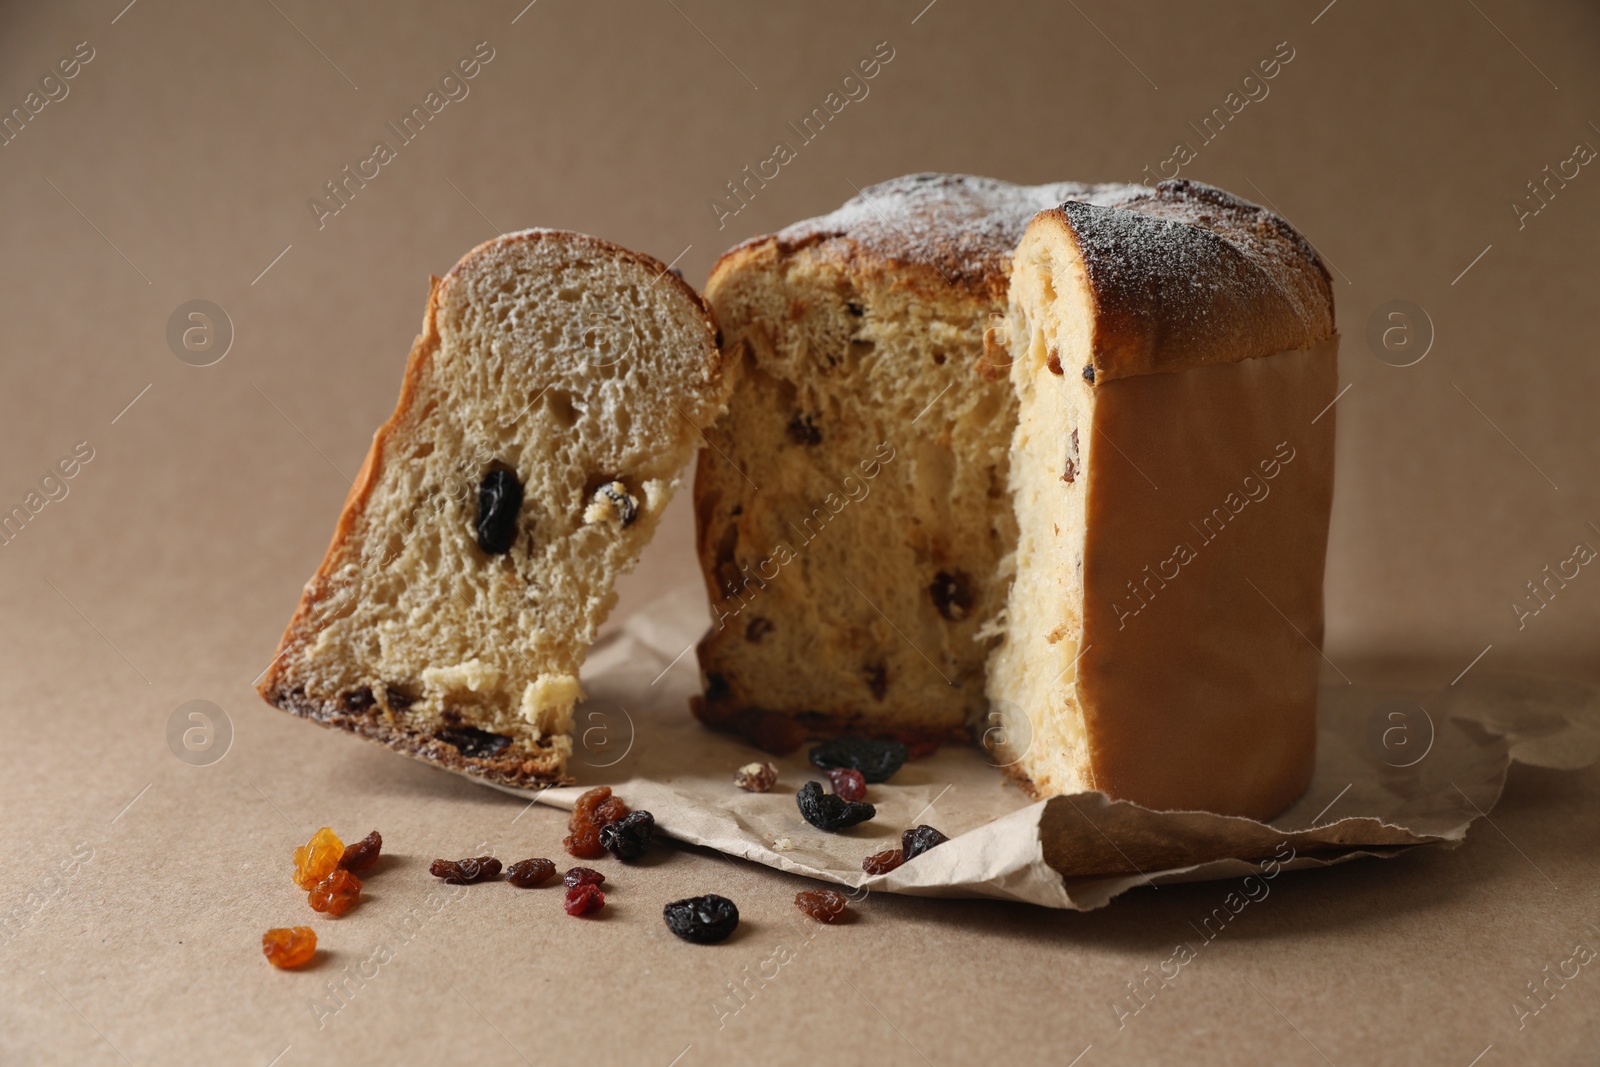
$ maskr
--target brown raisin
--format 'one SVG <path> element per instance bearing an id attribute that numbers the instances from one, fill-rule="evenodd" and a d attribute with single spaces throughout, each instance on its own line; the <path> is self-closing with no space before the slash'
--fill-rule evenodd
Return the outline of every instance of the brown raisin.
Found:
<path id="1" fill-rule="evenodd" d="M 778 773 L 777 768 L 769 762 L 758 761 L 743 765 L 735 772 L 734 781 L 739 788 L 747 792 L 767 793 L 777 781 Z"/>
<path id="2" fill-rule="evenodd" d="M 311 927 L 299 926 L 290 928 L 271 928 L 262 935 L 262 950 L 265 957 L 273 966 L 283 969 L 297 968 L 309 962 L 315 956 L 317 940 L 315 932 Z"/>
<path id="3" fill-rule="evenodd" d="M 293 856 L 295 884 L 305 890 L 311 890 L 337 867 L 344 854 L 344 845 L 330 827 L 323 827 L 316 832 L 306 845 L 296 848 Z"/>
<path id="4" fill-rule="evenodd" d="M 331 873 L 308 893 L 308 902 L 313 910 L 337 917 L 345 914 L 354 908 L 359 901 L 362 888 L 361 880 L 348 870 L 338 869 Z"/>
<path id="5" fill-rule="evenodd" d="M 800 891 L 795 898 L 795 904 L 803 912 L 814 920 L 827 924 L 832 924 L 847 921 L 851 914 L 847 909 L 847 899 L 844 894 L 832 889 Z"/>
<path id="6" fill-rule="evenodd" d="M 606 881 L 606 875 L 589 867 L 576 866 L 568 870 L 563 877 L 564 884 L 569 888 L 585 884 L 601 885 Z"/>
<path id="7" fill-rule="evenodd" d="M 542 884 L 556 873 L 556 864 L 548 858 L 530 858 L 510 865 L 505 871 L 506 880 L 516 887 L 529 888 Z"/>
<path id="8" fill-rule="evenodd" d="M 1075 482 L 1078 472 L 1079 444 L 1077 428 L 1070 433 L 1070 442 L 1065 461 L 1064 470 L 1061 480 L 1069 484 Z"/>
<path id="9" fill-rule="evenodd" d="M 960 570 L 952 572 L 941 571 L 936 574 L 928 589 L 937 610 L 948 621 L 958 622 L 965 619 L 973 606 L 973 597 L 970 577 Z"/>
<path id="10" fill-rule="evenodd" d="M 501 861 L 491 856 L 454 860 L 436 859 L 430 866 L 430 873 L 450 884 L 470 884 L 495 878 L 500 874 L 502 866 Z"/>
<path id="11" fill-rule="evenodd" d="M 796 413 L 789 422 L 787 428 L 788 435 L 794 443 L 807 446 L 814 446 L 820 444 L 822 439 L 821 434 L 811 415 L 804 413 Z"/>
<path id="12" fill-rule="evenodd" d="M 884 700 L 888 686 L 887 664 L 881 660 L 863 667 L 863 675 L 868 688 L 874 699 L 880 702 Z"/>
<path id="13" fill-rule="evenodd" d="M 568 853 L 578 858 L 600 858 L 607 853 L 600 840 L 599 833 L 603 827 L 628 815 L 628 808 L 621 799 L 613 796 L 609 787 L 602 786 L 585 792 L 576 800 L 569 822 L 569 833 L 563 843 Z"/>
<path id="14" fill-rule="evenodd" d="M 1062 376 L 1064 373 L 1060 360 L 1059 352 L 1055 349 L 1051 349 L 1048 355 L 1046 364 L 1051 373 L 1057 376 Z"/>
<path id="15" fill-rule="evenodd" d="M 568 889 L 564 901 L 564 908 L 569 915 L 582 916 L 598 911 L 605 906 L 605 895 L 594 883 L 583 883 Z"/>
<path id="16" fill-rule="evenodd" d="M 774 630 L 774 625 L 768 618 L 756 616 L 746 626 L 744 636 L 747 641 L 753 643 L 760 643 L 766 634 Z"/>
<path id="17" fill-rule="evenodd" d="M 338 864 L 339 868 L 349 871 L 358 872 L 369 868 L 379 857 L 382 845 L 382 838 L 378 831 L 374 830 L 361 840 L 346 847 Z"/>
<path id="18" fill-rule="evenodd" d="M 860 801 L 866 797 L 866 781 L 861 772 L 851 768 L 834 768 L 825 772 L 832 783 L 833 792 L 846 801 Z"/>
<path id="19" fill-rule="evenodd" d="M 864 859 L 862 863 L 862 868 L 866 873 L 875 875 L 887 873 L 896 869 L 903 863 L 905 858 L 901 849 L 895 848 L 873 854 Z"/>

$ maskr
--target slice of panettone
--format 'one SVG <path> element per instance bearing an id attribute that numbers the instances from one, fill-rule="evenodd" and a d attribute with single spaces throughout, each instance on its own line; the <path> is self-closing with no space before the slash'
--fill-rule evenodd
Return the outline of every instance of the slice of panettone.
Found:
<path id="1" fill-rule="evenodd" d="M 259 690 L 267 701 L 295 714 L 363 736 L 410 755 L 501 784 L 532 788 L 564 781 L 580 665 L 615 597 L 613 581 L 638 560 L 708 424 L 723 411 L 728 391 L 713 318 L 704 300 L 659 262 L 590 236 L 536 229 L 496 238 L 470 251 L 433 289 L 393 415 L 379 430 L 346 501 L 327 555 L 306 589 Z"/>

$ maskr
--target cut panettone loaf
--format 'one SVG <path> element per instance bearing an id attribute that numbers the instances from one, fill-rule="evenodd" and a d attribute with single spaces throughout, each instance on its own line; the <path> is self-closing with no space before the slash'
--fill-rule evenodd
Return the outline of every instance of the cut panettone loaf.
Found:
<path id="1" fill-rule="evenodd" d="M 1314 750 L 1323 568 L 1331 497 L 1336 348 L 1329 278 L 1314 250 L 1279 217 L 1213 188 L 1180 180 L 1155 187 L 1069 187 L 987 275 L 986 298 L 1009 309 L 991 329 L 953 250 L 978 229 L 947 206 L 977 180 L 921 178 L 880 186 L 834 217 L 737 248 L 718 265 L 708 295 L 751 365 L 713 442 L 741 468 L 704 453 L 695 486 L 701 557 L 719 623 L 701 645 L 705 720 L 769 738 L 836 730 L 947 733 L 964 723 L 1038 796 L 1094 789 L 1151 806 L 1269 817 L 1293 802 L 1309 780 Z M 792 560 L 760 569 L 771 548 L 750 534 L 812 514 L 819 503 L 831 524 L 810 546 L 788 538 Z M 849 475 L 868 491 L 835 512 L 823 494 Z M 921 255 L 884 251 L 885 231 Z M 960 343 L 928 330 L 953 320 Z M 894 450 L 889 462 L 869 451 L 879 439 Z M 929 206 L 917 190 L 944 188 Z M 849 329 L 851 303 L 865 312 Z"/>
<path id="2" fill-rule="evenodd" d="M 417 757 L 501 784 L 536 787 L 564 781 L 580 664 L 615 597 L 613 580 L 637 561 L 707 425 L 722 413 L 728 390 L 711 311 L 695 292 L 655 260 L 586 235 L 535 230 L 496 238 L 471 251 L 433 288 L 393 416 L 380 428 L 347 498 L 326 557 L 305 591 L 259 690 L 269 702 L 295 714 L 346 729 Z"/>
<path id="3" fill-rule="evenodd" d="M 728 416 L 709 433 L 716 447 L 701 454 L 695 481 L 698 547 L 716 622 L 698 648 L 705 684 L 701 719 L 782 749 L 806 733 L 856 730 L 958 737 L 985 712 L 984 665 L 1006 594 L 1000 575 L 1017 537 L 1007 489 L 1008 451 L 1016 422 L 1016 397 L 992 338 L 1003 326 L 1011 256 L 1029 218 L 1073 196 L 1112 202 L 1134 187 L 1067 184 L 1023 187 L 975 176 L 917 175 L 873 186 L 835 213 L 741 245 L 720 259 L 707 286 L 729 353 L 744 353 Z"/>

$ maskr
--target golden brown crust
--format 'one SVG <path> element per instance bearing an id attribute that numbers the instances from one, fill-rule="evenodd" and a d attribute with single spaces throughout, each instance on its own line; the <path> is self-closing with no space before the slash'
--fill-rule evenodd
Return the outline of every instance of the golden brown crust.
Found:
<path id="1" fill-rule="evenodd" d="M 1108 205 L 1070 201 L 1041 214 L 1029 227 L 1053 227 L 1076 247 L 1093 297 L 1093 381 L 1100 382 L 1142 374 L 1167 372 L 1312 348 L 1335 333 L 1331 278 L 1314 249 L 1280 216 L 1211 186 L 1175 179 Z"/>
<path id="2" fill-rule="evenodd" d="M 407 426 L 424 378 L 441 344 L 437 318 L 446 288 L 480 259 L 512 243 L 551 240 L 634 261 L 655 275 L 658 282 L 675 288 L 693 302 L 719 344 L 709 350 L 706 362 L 707 382 L 717 382 L 725 362 L 720 351 L 720 333 L 711 307 L 701 295 L 658 260 L 593 236 L 567 231 L 536 229 L 498 236 L 468 251 L 444 278 L 432 277 L 422 328 L 408 356 L 398 400 L 390 417 L 380 426 L 344 502 L 324 559 L 305 588 L 257 691 L 269 704 L 324 725 L 341 728 L 409 755 L 492 782 L 524 788 L 537 788 L 572 783 L 560 770 L 562 759 L 542 745 L 530 746 L 514 741 L 502 754 L 476 759 L 431 735 L 402 728 L 384 714 L 381 702 L 355 708 L 337 699 L 313 699 L 291 675 L 289 666 L 318 634 L 318 620 L 328 611 L 349 610 L 334 598 L 355 595 L 334 578 L 352 549 L 352 536 L 382 472 L 383 457 L 390 440 Z"/>

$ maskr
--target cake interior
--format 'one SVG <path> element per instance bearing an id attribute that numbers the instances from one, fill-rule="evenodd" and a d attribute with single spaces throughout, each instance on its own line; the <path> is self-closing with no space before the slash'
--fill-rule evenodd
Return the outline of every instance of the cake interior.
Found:
<path id="1" fill-rule="evenodd" d="M 991 705 L 982 739 L 998 763 L 1025 780 L 1042 796 L 1093 789 L 1084 714 L 1077 697 L 1077 665 L 1082 652 L 1088 469 L 1101 442 L 1093 430 L 1093 388 L 1083 373 L 1090 354 L 1088 288 L 1080 260 L 1031 235 L 1021 245 L 1012 276 L 1006 342 L 1012 356 L 1011 380 L 1018 398 L 1018 415 L 1011 450 L 1009 493 L 1019 532 L 1011 580 L 1001 584 L 1006 600 L 1007 636 L 990 657 L 987 690 Z"/>
<path id="2" fill-rule="evenodd" d="M 982 671 L 1004 596 L 991 579 L 1015 541 L 1015 526 L 1005 489 L 1015 403 L 1002 366 L 984 363 L 984 336 L 995 308 L 985 296 L 940 293 L 938 300 L 888 276 L 861 278 L 822 257 L 780 261 L 772 256 L 714 282 L 711 295 L 726 335 L 749 348 L 727 416 L 711 435 L 716 448 L 702 454 L 698 485 L 700 533 L 715 622 L 702 647 L 710 722 L 721 706 L 776 711 L 820 732 L 855 730 L 960 736 L 985 710 Z"/>

